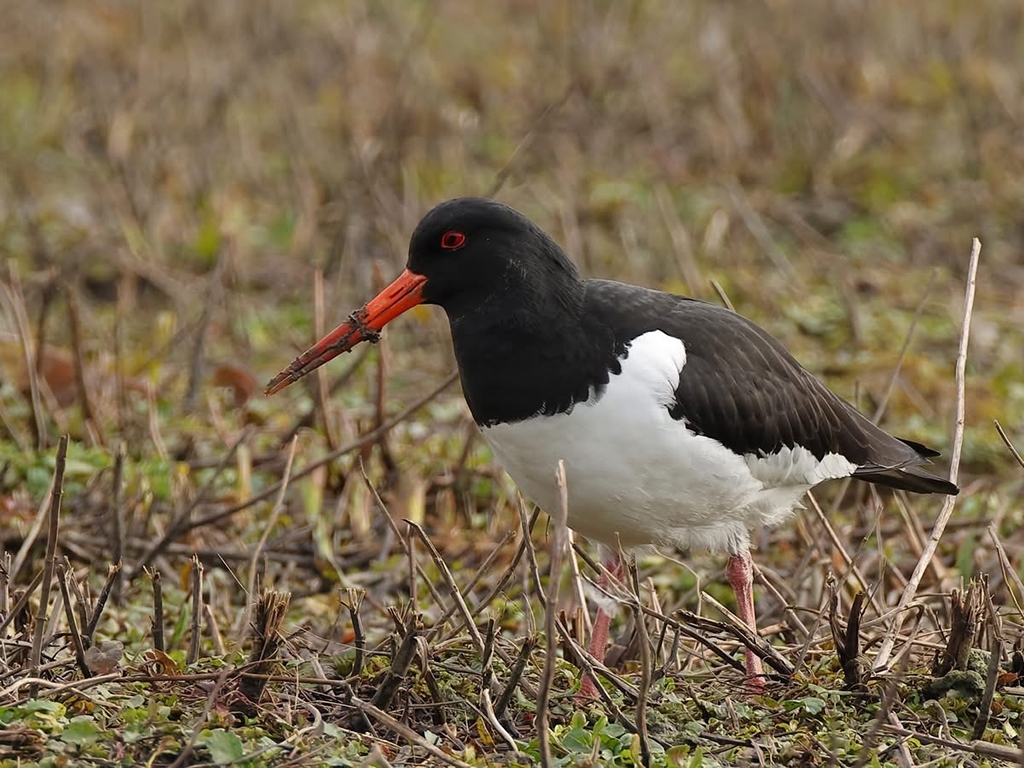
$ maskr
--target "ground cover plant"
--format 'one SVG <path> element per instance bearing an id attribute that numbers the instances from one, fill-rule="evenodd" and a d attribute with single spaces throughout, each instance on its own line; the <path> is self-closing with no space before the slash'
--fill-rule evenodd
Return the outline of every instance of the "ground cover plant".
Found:
<path id="1" fill-rule="evenodd" d="M 419 2 L 9 3 L 0 46 L 0 765 L 738 765 L 992 765 L 1021 760 L 1024 418 L 1024 141 L 1024 11 L 1014 2 L 916 4 Z M 436 201 L 489 193 L 527 213 L 564 245 L 585 272 L 728 303 L 772 332 L 816 375 L 891 431 L 939 448 L 964 489 L 954 503 L 836 482 L 818 489 L 792 523 L 757 537 L 759 640 L 737 629 L 720 558 L 694 553 L 642 553 L 622 587 L 601 597 L 589 542 L 559 548 L 567 533 L 520 498 L 479 439 L 460 395 L 443 315 L 415 309 L 381 339 L 270 400 L 259 393 L 267 378 L 400 270 L 412 226 Z M 580 653 L 596 598 L 619 603 L 608 670 Z M 743 689 L 741 666 L 746 643 L 762 654 L 774 677 L 762 696 Z M 605 696 L 585 707 L 572 699 L 585 668 L 597 669 Z"/>

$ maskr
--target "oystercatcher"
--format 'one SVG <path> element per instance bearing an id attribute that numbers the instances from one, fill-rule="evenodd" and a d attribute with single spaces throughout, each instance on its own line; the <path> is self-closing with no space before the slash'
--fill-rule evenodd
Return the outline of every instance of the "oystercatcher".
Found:
<path id="1" fill-rule="evenodd" d="M 273 394 L 361 341 L 374 341 L 387 323 L 417 304 L 438 304 L 447 314 L 466 401 L 475 420 L 499 461 L 529 499 L 549 511 L 559 507 L 556 464 L 564 459 L 568 490 L 568 526 L 603 545 L 609 570 L 617 573 L 617 549 L 653 545 L 724 550 L 730 554 L 725 574 L 736 595 L 739 618 L 756 632 L 749 531 L 780 523 L 792 514 L 806 491 L 824 480 L 848 477 L 918 493 L 957 494 L 958 487 L 919 468 L 938 453 L 918 443 L 889 435 L 815 379 L 770 334 L 737 313 L 699 300 L 612 281 L 583 279 L 563 250 L 533 222 L 515 210 L 489 199 L 463 198 L 439 204 L 422 219 L 411 238 L 407 268 L 391 285 L 295 360 L 268 384 L 265 393 Z M 591 654 L 603 658 L 610 616 L 599 608 L 591 641 Z M 746 669 L 753 686 L 763 686 L 761 659 L 747 649 Z"/>

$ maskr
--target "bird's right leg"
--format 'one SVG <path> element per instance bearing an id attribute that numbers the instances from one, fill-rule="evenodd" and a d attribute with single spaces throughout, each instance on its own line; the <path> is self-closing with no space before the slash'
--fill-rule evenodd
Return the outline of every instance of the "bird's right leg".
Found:
<path id="1" fill-rule="evenodd" d="M 745 549 L 742 553 L 734 554 L 729 558 L 726 568 L 726 577 L 733 589 L 737 600 L 737 610 L 739 618 L 755 633 L 757 632 L 753 593 L 753 566 L 749 550 Z M 751 685 L 760 692 L 764 688 L 765 678 L 761 659 L 748 647 L 745 652 L 747 676 Z"/>

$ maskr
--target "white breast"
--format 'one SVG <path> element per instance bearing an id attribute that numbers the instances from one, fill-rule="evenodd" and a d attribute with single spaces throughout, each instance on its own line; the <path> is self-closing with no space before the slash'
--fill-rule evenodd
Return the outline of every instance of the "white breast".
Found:
<path id="1" fill-rule="evenodd" d="M 749 528 L 778 523 L 791 513 L 808 488 L 826 478 L 847 476 L 857 467 L 834 453 L 819 462 L 810 452 L 798 447 L 767 456 L 739 456 L 711 438 L 697 435 L 668 413 L 687 357 L 682 341 L 655 330 L 633 340 L 619 375 L 613 375 L 603 394 L 576 405 L 569 413 L 536 417 L 515 423 L 495 425 L 481 430 L 494 453 L 524 494 L 547 511 L 555 511 L 559 503 L 555 472 L 559 458 L 565 461 L 568 490 L 570 527 L 588 537 L 615 546 L 617 538 L 624 547 L 657 544 L 739 551 L 749 545 Z"/>

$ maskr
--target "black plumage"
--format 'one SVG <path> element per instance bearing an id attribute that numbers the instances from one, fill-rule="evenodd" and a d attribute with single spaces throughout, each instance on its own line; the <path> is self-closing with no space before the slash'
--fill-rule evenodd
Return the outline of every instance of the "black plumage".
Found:
<path id="1" fill-rule="evenodd" d="M 628 354 L 631 340 L 656 329 L 682 341 L 686 352 L 674 403 L 668 406 L 672 417 L 696 433 L 712 438 L 739 455 L 769 456 L 784 447 L 803 447 L 819 459 L 833 452 L 856 464 L 858 479 L 916 492 L 955 493 L 957 487 L 918 468 L 937 453 L 917 443 L 890 436 L 813 377 L 767 331 L 732 311 L 698 300 L 608 280 L 585 280 L 558 245 L 524 216 L 490 200 L 462 199 L 437 207 L 423 220 L 411 240 L 409 269 L 428 276 L 425 300 L 441 305 L 448 314 L 465 396 L 476 421 L 483 427 L 571 411 L 577 404 L 599 397 Z M 480 246 L 470 255 L 442 253 L 434 245 L 445 231 L 456 226 Z"/>

